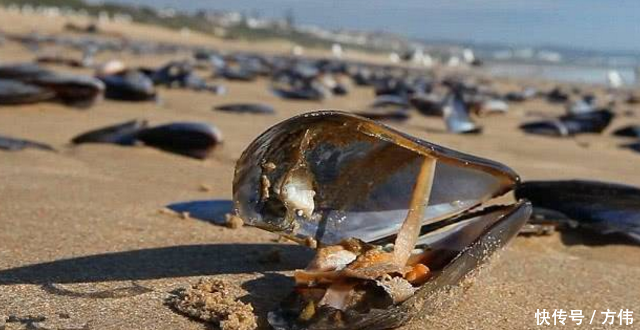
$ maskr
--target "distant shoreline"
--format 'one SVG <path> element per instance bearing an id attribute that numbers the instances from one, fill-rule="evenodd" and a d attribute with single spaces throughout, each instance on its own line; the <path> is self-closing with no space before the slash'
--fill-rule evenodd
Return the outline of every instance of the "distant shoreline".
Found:
<path id="1" fill-rule="evenodd" d="M 507 63 L 492 62 L 494 63 L 487 63 L 482 70 L 488 74 L 497 77 L 530 78 L 554 81 L 558 82 L 588 84 L 597 85 L 605 85 L 608 83 L 607 74 L 613 69 L 605 66 L 589 66 L 583 65 L 561 64 L 556 65 L 552 64 Z M 614 68 L 621 76 L 626 85 L 636 85 L 640 82 L 638 77 L 634 68 L 630 67 Z"/>

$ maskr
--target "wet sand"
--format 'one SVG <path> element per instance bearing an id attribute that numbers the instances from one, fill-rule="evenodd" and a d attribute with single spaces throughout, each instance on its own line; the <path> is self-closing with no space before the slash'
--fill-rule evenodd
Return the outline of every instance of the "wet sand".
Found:
<path id="1" fill-rule="evenodd" d="M 253 228 L 230 229 L 191 217 L 187 219 L 160 211 L 169 204 L 202 200 L 224 212 L 230 198 L 234 163 L 246 146 L 267 127 L 294 115 L 318 109 L 360 110 L 374 98 L 371 89 L 354 88 L 349 97 L 329 99 L 321 103 L 284 101 L 269 92 L 265 79 L 252 84 L 221 81 L 230 91 L 224 96 L 160 88 L 161 104 L 103 101 L 85 112 L 53 103 L 0 108 L 0 134 L 51 143 L 59 153 L 30 150 L 0 155 L 0 315 L 27 318 L 46 317 L 37 325 L 52 329 L 205 329 L 204 325 L 176 313 L 163 304 L 171 291 L 196 282 L 200 277 L 215 277 L 233 284 L 242 301 L 252 303 L 264 329 L 266 312 L 287 294 L 292 282 L 289 277 L 294 269 L 304 267 L 312 253 L 303 247 L 278 243 L 275 235 Z M 452 306 L 416 320 L 405 329 L 536 329 L 535 309 L 582 309 L 588 323 L 593 309 L 598 311 L 592 325 L 573 326 L 577 329 L 603 329 L 601 311 L 628 309 L 640 314 L 640 247 L 576 234 L 558 234 L 548 237 L 519 238 L 479 273 L 473 284 Z M 507 115 L 479 119 L 485 130 L 480 136 L 458 136 L 446 134 L 442 120 L 416 116 L 405 123 L 391 125 L 412 135 L 465 152 L 503 162 L 521 174 L 524 180 L 585 178 L 640 185 L 639 154 L 616 147 L 622 140 L 611 138 L 607 132 L 626 123 L 639 122 L 639 118 L 618 117 L 603 136 L 589 135 L 563 140 L 525 135 L 516 127 L 527 118 L 527 110 L 560 114 L 563 108 L 538 101 L 513 106 Z M 151 124 L 189 120 L 210 122 L 222 130 L 226 141 L 210 160 L 198 161 L 144 147 L 127 148 L 108 145 L 68 146 L 69 140 L 79 132 L 136 118 L 147 118 Z M 2 30 L 16 32 L 40 31 L 50 33 L 61 31 L 64 20 L 15 15 L 0 11 Z M 211 111 L 216 104 L 239 102 L 266 102 L 278 111 L 274 116 L 242 115 Z M 122 25 L 105 28 L 124 32 L 133 37 L 185 41 L 178 33 L 153 27 Z M 9 42 L 0 47 L 1 61 L 32 60 L 33 55 L 18 45 Z M 244 43 L 229 43 L 193 33 L 186 42 L 233 49 L 254 46 Z M 136 58 L 122 57 L 129 64 L 157 65 L 173 57 L 163 56 Z M 257 50 L 288 50 L 288 43 L 258 43 Z M 264 254 L 275 249 L 281 251 L 281 262 L 264 263 Z M 6 329 L 27 329 L 28 318 L 23 323 L 9 322 Z M 632 326 L 610 326 L 626 330 L 639 327 L 640 315 Z M 502 88 L 514 84 L 503 79 Z M 569 320 L 564 328 L 573 328 Z"/>

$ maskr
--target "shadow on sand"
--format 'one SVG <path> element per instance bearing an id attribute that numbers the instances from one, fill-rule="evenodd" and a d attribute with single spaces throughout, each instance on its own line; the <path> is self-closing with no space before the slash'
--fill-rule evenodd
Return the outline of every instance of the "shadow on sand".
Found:
<path id="1" fill-rule="evenodd" d="M 54 261 L 9 269 L 0 270 L 0 285 L 17 284 L 48 284 L 55 283 L 62 284 L 113 281 L 142 280 L 192 276 L 207 276 L 221 274 L 229 274 L 291 270 L 304 267 L 314 253 L 308 248 L 296 245 L 270 244 L 204 244 L 202 245 L 186 245 L 108 253 Z M 259 263 L 262 254 L 273 250 L 279 251 L 282 261 L 278 263 Z"/>
<path id="2" fill-rule="evenodd" d="M 598 234 L 590 231 L 578 229 L 574 229 L 570 230 L 563 230 L 560 232 L 561 236 L 561 240 L 564 245 L 570 246 L 581 245 L 593 247 L 611 245 L 617 245 L 640 246 L 640 242 L 634 240 L 621 234 L 611 233 L 613 234 Z"/>
<path id="3" fill-rule="evenodd" d="M 167 205 L 166 207 L 178 213 L 188 212 L 191 218 L 197 219 L 203 221 L 218 225 L 224 225 L 226 221 L 225 215 L 229 213 L 233 213 L 234 206 L 232 200 L 198 200 L 194 201 L 180 202 Z"/>
<path id="4" fill-rule="evenodd" d="M 250 293 L 239 300 L 252 304 L 261 326 L 267 327 L 266 315 L 268 311 L 274 309 L 293 287 L 293 279 L 273 272 L 303 268 L 313 255 L 313 251 L 303 246 L 278 244 L 204 244 L 202 245 L 186 245 L 108 253 L 54 261 L 9 269 L 0 270 L 0 285 L 19 284 L 33 284 L 40 285 L 42 290 L 52 295 L 76 298 L 103 299 L 107 298 L 112 299 L 127 298 L 155 291 L 139 284 L 135 281 L 166 278 L 194 276 L 209 276 L 221 274 L 258 273 L 264 275 L 241 285 Z M 105 282 L 109 281 L 132 281 L 131 285 L 113 284 L 120 286 L 107 290 L 68 289 L 64 284 Z M 260 262 L 266 253 L 272 253 L 279 250 L 280 261 L 273 263 Z"/>

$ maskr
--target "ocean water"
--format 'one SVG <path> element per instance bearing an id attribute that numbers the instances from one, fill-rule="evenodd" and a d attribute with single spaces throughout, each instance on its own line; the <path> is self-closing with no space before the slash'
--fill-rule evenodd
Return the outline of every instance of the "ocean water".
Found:
<path id="1" fill-rule="evenodd" d="M 237 11 L 262 17 L 281 18 L 289 12 L 293 13 L 297 24 L 308 24 L 330 29 L 350 29 L 391 32 L 422 40 L 445 40 L 464 43 L 497 44 L 518 48 L 529 47 L 544 48 L 550 44 L 570 49 L 587 49 L 599 52 L 598 56 L 614 57 L 621 52 L 639 60 L 640 53 L 640 0 L 603 1 L 599 0 L 497 0 L 491 1 L 469 0 L 398 0 L 394 1 L 378 0 L 199 0 L 184 1 L 164 0 L 110 0 L 123 3 L 146 5 L 158 8 L 171 7 L 189 11 L 203 9 Z M 486 69 L 489 73 L 500 76 L 531 77 L 561 81 L 597 84 L 606 84 L 610 67 L 578 65 L 570 63 L 559 65 L 498 63 L 487 64 Z M 626 84 L 638 84 L 640 79 L 636 74 L 634 67 L 615 67 Z"/>
<path id="2" fill-rule="evenodd" d="M 475 0 L 271 0 L 192 0 L 186 1 L 164 0 L 118 0 L 123 3 L 153 6 L 158 8 L 169 7 L 192 11 L 198 9 L 231 10 L 273 18 L 282 18 L 289 10 L 294 16 L 297 24 L 308 24 L 330 29 L 351 29 L 392 32 L 423 40 L 446 40 L 479 43 L 497 43 L 519 47 L 524 46 L 542 47 L 549 45 L 605 51 L 622 50 L 640 52 L 640 1 L 636 0 L 493 0 L 489 1 Z"/>
<path id="3" fill-rule="evenodd" d="M 593 66 L 581 66 L 566 64 L 549 65 L 539 64 L 492 63 L 488 63 L 482 70 L 494 76 L 523 78 L 527 77 L 564 82 L 581 83 L 604 85 L 608 84 L 608 77 L 609 71 L 613 68 Z M 637 75 L 634 68 L 615 68 L 622 78 L 625 85 L 636 85 L 640 84 L 640 79 Z"/>

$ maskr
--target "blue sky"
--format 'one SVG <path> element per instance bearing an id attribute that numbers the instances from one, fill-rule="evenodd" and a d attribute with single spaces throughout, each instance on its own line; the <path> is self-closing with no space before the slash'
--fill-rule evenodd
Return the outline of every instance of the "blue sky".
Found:
<path id="1" fill-rule="evenodd" d="M 417 0 L 195 0 L 187 1 L 165 0 L 121 0 L 120 2 L 161 6 L 180 6 L 184 9 L 206 8 L 249 11 L 254 10 L 267 17 L 281 17 L 286 9 L 292 8 L 298 22 L 332 28 L 374 29 L 400 33 L 418 38 L 445 40 L 501 43 L 516 45 L 552 45 L 600 50 L 627 50 L 640 52 L 640 0 L 441 0 L 437 1 Z"/>

